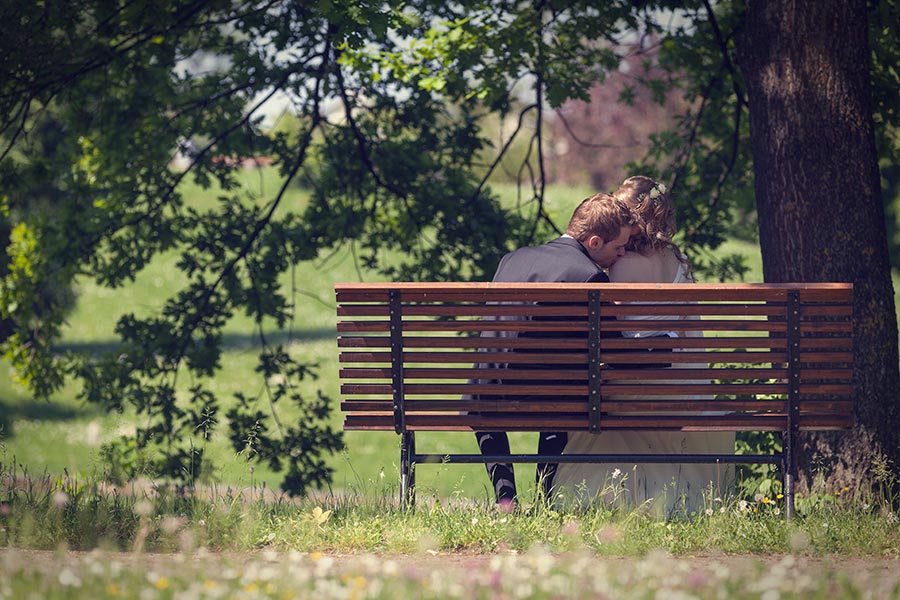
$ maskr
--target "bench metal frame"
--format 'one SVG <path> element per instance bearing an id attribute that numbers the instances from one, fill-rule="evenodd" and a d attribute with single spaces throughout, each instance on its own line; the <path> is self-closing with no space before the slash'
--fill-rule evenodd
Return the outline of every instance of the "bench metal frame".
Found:
<path id="1" fill-rule="evenodd" d="M 809 425 L 801 412 L 803 363 L 801 353 L 803 339 L 801 294 L 821 292 L 823 298 L 840 298 L 844 306 L 852 304 L 852 284 L 745 284 L 693 285 L 688 289 L 698 292 L 697 297 L 715 298 L 717 294 L 749 302 L 758 301 L 763 291 L 775 292 L 784 306 L 782 333 L 773 335 L 786 338 L 786 394 L 782 430 L 782 452 L 754 455 L 718 454 L 569 454 L 557 455 L 525 454 L 500 455 L 420 453 L 416 451 L 416 431 L 439 430 L 426 425 L 409 425 L 408 412 L 416 410 L 416 400 L 408 399 L 404 341 L 406 302 L 427 303 L 429 295 L 449 294 L 453 298 L 485 305 L 492 303 L 492 291 L 505 293 L 520 292 L 527 297 L 531 291 L 545 299 L 555 291 L 583 290 L 587 311 L 587 423 L 584 429 L 598 433 L 604 426 L 603 400 L 602 325 L 605 298 L 622 297 L 642 298 L 642 292 L 654 302 L 671 295 L 677 303 L 684 296 L 685 286 L 656 284 L 631 284 L 626 287 L 612 284 L 336 284 L 339 317 L 353 317 L 359 313 L 382 314 L 379 306 L 387 305 L 387 342 L 382 332 L 371 338 L 358 338 L 390 345 L 390 411 L 392 428 L 400 437 L 400 503 L 405 508 L 415 505 L 415 469 L 418 464 L 456 463 L 461 464 L 501 462 L 510 463 L 598 463 L 621 462 L 677 464 L 699 463 L 740 464 L 777 464 L 782 475 L 786 518 L 793 517 L 795 510 L 794 485 L 797 470 L 796 457 L 798 435 L 802 428 L 808 430 L 846 429 L 852 425 L 852 380 L 836 387 L 849 402 L 850 409 L 837 410 L 825 423 Z M 346 397 L 373 394 L 372 388 L 382 389 L 378 384 L 343 383 L 342 394 Z M 387 429 L 384 425 L 358 425 L 351 417 L 354 413 L 351 400 L 341 405 L 348 414 L 345 429 Z M 382 331 L 381 326 L 361 326 L 351 320 L 339 322 L 338 332 Z M 852 325 L 835 328 L 845 344 L 848 334 L 852 339 Z M 842 314 L 846 323 L 848 308 L 823 312 L 826 322 L 829 314 Z M 343 308 L 355 302 L 373 308 L 356 311 Z M 548 430 L 558 428 L 553 424 L 519 430 Z M 767 427 L 738 427 L 734 430 L 773 430 Z M 344 382 L 353 381 L 350 371 L 341 370 Z M 704 431 L 703 423 L 697 423 L 690 430 Z M 472 432 L 476 428 L 460 425 L 459 430 Z M 511 328 L 526 321 L 512 321 Z M 847 363 L 846 352 L 840 355 Z"/>

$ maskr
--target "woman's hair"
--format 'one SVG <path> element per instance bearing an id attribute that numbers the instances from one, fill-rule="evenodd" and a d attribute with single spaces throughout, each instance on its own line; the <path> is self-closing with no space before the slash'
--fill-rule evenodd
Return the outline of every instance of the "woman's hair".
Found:
<path id="1" fill-rule="evenodd" d="M 632 226 L 635 222 L 631 211 L 627 205 L 611 195 L 603 193 L 598 193 L 582 201 L 573 212 L 566 230 L 566 234 L 582 243 L 592 235 L 596 235 L 603 239 L 604 243 L 613 240 L 619 236 L 622 228 Z"/>
<path id="2" fill-rule="evenodd" d="M 642 253 L 648 250 L 660 250 L 669 246 L 678 258 L 682 260 L 682 254 L 672 241 L 676 231 L 675 208 L 665 185 L 645 176 L 634 176 L 625 180 L 612 195 L 629 207 L 632 212 L 639 231 L 631 237 L 627 249 Z"/>

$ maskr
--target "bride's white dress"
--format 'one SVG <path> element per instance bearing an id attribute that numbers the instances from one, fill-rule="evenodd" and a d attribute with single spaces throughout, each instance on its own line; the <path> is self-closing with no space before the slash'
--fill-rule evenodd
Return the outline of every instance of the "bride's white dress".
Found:
<path id="1" fill-rule="evenodd" d="M 696 511 L 704 507 L 704 498 L 711 489 L 713 497 L 720 496 L 733 484 L 733 468 L 725 464 L 640 464 L 624 463 L 581 464 L 563 463 L 559 465 L 554 481 L 557 499 L 565 504 L 588 504 L 599 500 L 624 505 L 646 504 L 647 508 L 659 514 L 670 514 L 675 510 Z M 563 454 L 718 454 L 733 453 L 735 435 L 731 432 L 696 433 L 643 431 L 638 432 L 601 431 L 600 433 L 581 432 L 571 433 Z M 659 252 L 647 256 L 627 252 L 610 270 L 610 281 L 641 281 L 652 282 L 661 280 L 660 274 L 666 272 L 664 264 L 672 259 Z M 686 264 L 679 261 L 672 283 L 693 283 Z M 676 336 L 674 332 L 642 331 L 625 334 L 634 337 L 666 334 Z M 672 368 L 694 368 L 707 366 L 677 362 Z M 690 336 L 702 336 L 702 331 L 688 332 Z M 648 320 L 672 317 L 641 317 Z"/>

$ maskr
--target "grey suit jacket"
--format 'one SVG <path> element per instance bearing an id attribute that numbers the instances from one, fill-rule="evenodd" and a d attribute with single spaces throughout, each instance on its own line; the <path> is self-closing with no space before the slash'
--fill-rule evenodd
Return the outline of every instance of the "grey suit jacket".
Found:
<path id="1" fill-rule="evenodd" d="M 494 282 L 567 282 L 574 283 L 597 282 L 609 282 L 608 277 L 591 259 L 581 243 L 570 237 L 561 237 L 539 246 L 521 248 L 507 254 L 502 258 L 493 279 Z"/>

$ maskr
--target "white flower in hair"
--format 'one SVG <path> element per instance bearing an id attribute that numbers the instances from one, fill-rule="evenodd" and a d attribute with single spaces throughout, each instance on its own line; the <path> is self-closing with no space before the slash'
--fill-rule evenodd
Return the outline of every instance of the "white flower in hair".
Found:
<path id="1" fill-rule="evenodd" d="M 650 199 L 654 199 L 658 198 L 661 194 L 660 190 L 656 187 L 654 187 L 650 190 L 649 195 Z"/>
<path id="2" fill-rule="evenodd" d="M 664 194 L 667 193 L 667 187 L 662 183 L 658 183 L 656 187 Z"/>

